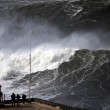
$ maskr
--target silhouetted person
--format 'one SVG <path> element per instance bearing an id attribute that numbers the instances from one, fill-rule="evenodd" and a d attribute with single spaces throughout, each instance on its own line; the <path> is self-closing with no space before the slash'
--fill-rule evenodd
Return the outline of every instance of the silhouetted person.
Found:
<path id="1" fill-rule="evenodd" d="M 23 105 L 25 103 L 26 99 L 26 95 L 24 93 L 22 96 Z"/>
<path id="2" fill-rule="evenodd" d="M 16 107 L 15 106 L 15 94 L 13 92 L 11 96 L 12 102 L 12 106 Z"/>
<path id="3" fill-rule="evenodd" d="M 16 97 L 17 99 L 17 107 L 20 106 L 20 98 L 21 98 L 19 94 L 18 93 Z"/>
<path id="4" fill-rule="evenodd" d="M 0 101 L 1 103 L 3 96 L 3 92 L 2 94 L 1 88 L 2 86 L 0 84 Z"/>
<path id="5" fill-rule="evenodd" d="M 0 103 L 2 100 L 3 94 L 0 90 Z"/>

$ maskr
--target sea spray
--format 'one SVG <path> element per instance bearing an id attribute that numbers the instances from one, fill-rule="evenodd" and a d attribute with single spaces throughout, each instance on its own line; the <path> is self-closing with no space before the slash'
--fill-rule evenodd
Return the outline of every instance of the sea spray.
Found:
<path id="1" fill-rule="evenodd" d="M 8 54 L 8 55 L 2 52 L 0 55 L 0 64 L 1 68 L 0 71 L 1 75 L 0 76 L 0 80 L 4 86 L 4 90 L 6 94 L 7 92 L 7 88 L 10 88 L 12 83 L 17 80 L 21 79 L 27 74 L 29 74 L 29 65 L 30 67 L 29 60 L 29 53 L 18 52 L 10 54 Z M 38 71 L 43 71 L 48 69 L 50 70 L 58 68 L 59 65 L 64 62 L 69 60 L 70 57 L 74 54 L 77 49 L 67 48 L 51 49 L 49 49 L 45 50 L 44 48 L 38 47 L 40 48 L 35 48 L 33 49 L 31 55 L 32 53 L 32 60 L 31 58 L 32 64 L 32 73 L 34 73 Z M 19 90 L 17 88 L 13 88 L 13 89 L 8 90 L 8 93 L 10 93 L 14 90 L 16 89 Z M 28 81 L 27 84 L 28 86 Z M 21 87 L 20 89 L 22 89 Z M 27 87 L 26 88 L 27 90 Z"/>

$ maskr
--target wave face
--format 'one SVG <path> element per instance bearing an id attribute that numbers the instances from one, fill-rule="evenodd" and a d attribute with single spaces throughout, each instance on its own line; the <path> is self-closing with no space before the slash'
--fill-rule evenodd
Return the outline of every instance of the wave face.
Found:
<path id="1" fill-rule="evenodd" d="M 57 88 L 58 93 L 60 90 L 61 95 L 57 96 L 59 97 L 55 99 L 56 102 L 60 102 L 61 103 L 66 104 L 83 108 L 95 109 L 100 110 L 105 110 L 110 109 L 109 107 L 110 103 L 109 104 L 110 96 L 110 91 L 109 87 L 110 79 L 109 77 L 110 73 L 110 51 L 98 50 L 98 51 L 80 50 L 78 51 L 77 51 L 73 57 L 71 57 L 70 61 L 62 64 L 60 66 L 58 69 L 58 72 L 59 74 L 56 80 L 55 86 L 58 87 L 58 86 L 61 88 Z M 65 101 L 65 102 L 63 101 L 64 99 Z"/>
<path id="2" fill-rule="evenodd" d="M 102 50 L 95 51 L 83 50 L 78 50 L 80 51 L 76 51 L 75 55 L 71 57 L 69 61 L 61 64 L 58 69 L 51 71 L 48 70 L 43 72 L 39 72 L 32 75 L 32 79 L 34 79 L 34 81 L 38 83 L 33 89 L 33 94 L 36 94 L 36 92 L 41 94 L 42 98 L 49 98 L 53 96 L 54 98 L 50 99 L 53 101 L 71 106 L 76 107 L 86 108 L 90 109 L 105 110 L 110 109 L 109 107 L 110 95 L 110 85 L 109 87 L 110 79 L 109 75 L 110 71 L 110 51 L 106 51 Z M 24 80 L 26 78 L 25 76 Z"/>
<path id="3" fill-rule="evenodd" d="M 110 24 L 110 1 L 108 0 L 44 0 L 40 1 L 38 0 L 1 0 L 0 3 L 0 68 L 0 82 L 3 86 L 2 91 L 7 94 L 10 94 L 13 92 L 22 94 L 23 93 L 28 94 L 29 72 L 29 45 L 31 42 L 32 56 L 32 63 L 31 86 L 31 96 L 49 100 L 60 103 L 75 107 L 79 107 L 87 109 L 108 110 L 110 109 L 110 68 L 109 70 L 110 64 Z M 10 98 L 7 96 L 6 94 L 6 98 Z"/>
<path id="4" fill-rule="evenodd" d="M 47 99 L 58 103 L 64 104 L 75 107 L 79 107 L 87 109 L 107 110 L 110 109 L 109 107 L 110 103 L 109 104 L 110 98 L 110 84 L 109 86 L 110 80 L 109 74 L 110 72 L 110 51 L 104 50 L 91 51 L 89 50 L 77 50 L 74 55 L 73 54 L 69 60 L 59 65 L 59 67 L 55 69 L 36 72 L 31 74 L 31 93 L 32 97 L 38 97 L 43 99 Z M 11 81 L 11 88 L 18 90 L 19 88 L 22 92 L 26 92 L 26 89 L 28 89 L 27 84 L 29 78 L 29 74 L 25 74 L 25 75 L 21 77 L 22 76 L 18 74 L 18 78 L 12 74 L 8 74 L 3 80 L 8 81 L 6 82 Z M 17 88 L 14 87 L 18 86 L 17 87 Z"/>
<path id="5" fill-rule="evenodd" d="M 28 53 L 27 54 L 22 52 L 23 53 L 15 53 L 7 55 L 2 53 L 0 55 L 0 63 L 1 69 L 0 71 L 1 75 L 0 77 L 2 81 L 4 80 L 6 84 L 10 82 L 12 83 L 14 80 L 14 82 L 19 79 L 20 77 L 20 79 L 24 77 L 25 75 L 29 74 L 30 65 L 29 62 L 30 57 Z M 70 56 L 73 55 L 74 55 L 75 49 L 71 49 L 67 48 L 68 49 L 61 49 L 47 50 L 36 48 L 38 49 L 33 50 L 31 54 L 31 60 L 32 64 L 31 62 L 32 69 L 31 67 L 31 72 L 34 73 L 38 71 L 51 70 L 58 68 L 59 65 L 64 62 L 69 60 Z M 15 87 L 9 92 L 9 89 L 8 92 L 5 91 L 7 91 L 7 87 L 6 85 L 6 89 L 4 85 L 4 89 L 5 93 L 10 93 L 13 91 L 16 91 L 13 89 L 17 89 Z M 12 84 L 9 84 L 9 88 L 11 85 Z M 27 85 L 29 84 L 27 83 L 26 83 Z M 16 78 L 17 76 L 17 79 Z"/>

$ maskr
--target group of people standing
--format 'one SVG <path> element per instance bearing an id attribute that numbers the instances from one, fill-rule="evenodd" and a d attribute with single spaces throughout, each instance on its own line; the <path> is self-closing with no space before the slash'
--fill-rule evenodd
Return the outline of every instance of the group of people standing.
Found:
<path id="1" fill-rule="evenodd" d="M 15 103 L 17 103 L 17 107 L 21 105 L 20 104 L 21 100 L 23 103 L 24 104 L 26 100 L 26 95 L 24 93 L 22 96 L 22 101 L 21 99 L 20 101 L 21 97 L 19 94 L 15 95 L 15 93 L 12 93 L 11 97 L 12 101 L 12 106 L 15 107 Z"/>

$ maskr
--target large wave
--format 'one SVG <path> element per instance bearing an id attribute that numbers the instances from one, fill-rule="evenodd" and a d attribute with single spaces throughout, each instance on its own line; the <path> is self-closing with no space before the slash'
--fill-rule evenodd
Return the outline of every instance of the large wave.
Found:
<path id="1" fill-rule="evenodd" d="M 69 1 L 51 2 L 33 3 L 36 1 L 34 0 L 30 6 L 30 0 L 26 2 L 22 1 L 15 1 L 14 3 L 8 0 L 7 5 L 3 0 L 1 4 L 0 2 L 1 7 L 0 16 L 0 68 L 0 82 L 3 86 L 2 90 L 6 95 L 7 99 L 7 93 L 10 94 L 13 92 L 22 94 L 23 93 L 28 94 L 29 75 L 30 45 L 31 42 L 31 59 L 32 63 L 31 86 L 31 97 L 37 97 L 72 106 L 77 107 L 93 109 L 97 108 L 99 110 L 105 109 L 109 109 L 109 102 L 110 98 L 109 89 L 109 84 L 110 76 L 109 78 L 110 54 L 110 42 L 109 37 L 110 33 L 108 29 L 109 28 L 108 24 L 110 23 L 109 9 L 110 11 L 108 0 L 106 2 L 97 0 L 97 2 L 90 0 L 71 0 Z M 81 50 L 83 49 L 89 49 L 87 50 Z"/>
<path id="2" fill-rule="evenodd" d="M 87 109 L 93 109 L 97 108 L 97 110 L 104 110 L 105 108 L 109 109 L 109 103 L 110 98 L 109 90 L 110 92 L 109 85 L 110 79 L 109 75 L 110 69 L 109 70 L 110 62 L 110 51 L 104 50 L 97 50 L 93 51 L 87 50 L 78 50 L 70 57 L 68 61 L 61 63 L 58 68 L 57 68 L 50 70 L 39 71 L 31 74 L 31 97 L 36 97 L 44 99 L 47 99 L 55 102 L 64 104 L 75 107 L 79 107 Z M 28 88 L 29 74 L 24 75 L 24 76 L 19 75 L 14 77 L 11 73 L 11 75 L 4 78 L 6 84 L 6 82 L 11 82 L 11 84 L 9 83 L 11 90 L 7 90 L 11 92 L 13 92 L 11 91 L 18 92 L 18 90 L 21 90 L 20 94 L 21 93 L 25 92 L 26 93 L 28 92 Z"/>

